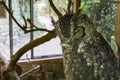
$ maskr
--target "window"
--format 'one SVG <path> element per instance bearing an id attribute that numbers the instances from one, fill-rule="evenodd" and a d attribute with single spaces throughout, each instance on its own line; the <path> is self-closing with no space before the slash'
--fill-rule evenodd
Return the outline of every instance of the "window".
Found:
<path id="1" fill-rule="evenodd" d="M 51 14 L 54 18 L 57 18 L 55 14 L 52 12 L 51 11 L 51 7 L 50 9 L 49 3 L 43 0 L 41 2 L 40 0 L 33 3 L 33 14 L 34 24 L 39 27 L 42 28 L 46 28 L 50 30 L 52 30 L 54 28 L 51 22 L 51 17 L 50 19 Z M 56 38 L 55 38 L 37 47 L 35 47 L 33 51 L 33 55 L 34 59 L 37 58 L 37 59 L 48 56 L 48 57 L 50 56 L 51 57 L 57 55 L 61 55 L 62 53 L 62 49 L 61 49 L 59 37 L 58 37 Z M 0 43 L 0 54 L 6 58 L 9 58 L 8 61 L 10 58 L 10 49 L 9 44 L 10 46 L 9 34 L 9 21 L 8 16 L 6 21 L 0 20 L 2 22 L 4 22 L 4 24 L 0 24 L 0 38 L 2 41 Z M 15 17 L 20 23 L 20 24 L 24 24 L 23 17 L 22 19 L 21 15 L 25 16 L 26 19 L 30 18 L 30 8 L 29 1 L 31 0 L 23 0 L 26 1 L 25 3 L 20 0 L 13 0 L 12 3 L 12 8 L 13 14 Z M 14 21 L 12 21 L 13 34 L 12 35 L 14 36 L 10 36 L 11 37 L 13 37 L 13 53 L 14 53 L 20 49 L 20 48 L 32 40 L 29 38 L 31 37 L 30 33 L 26 34 L 24 34 L 22 30 L 18 27 Z M 46 32 L 38 32 L 40 31 L 32 33 L 35 35 L 33 35 L 34 39 L 35 39 L 42 36 L 46 34 Z M 26 57 L 30 58 L 32 57 L 31 52 L 32 51 L 29 51 L 22 56 L 20 60 L 24 60 L 28 58 Z M 7 1 L 6 3 L 8 3 Z M 17 7 L 14 7 L 15 6 Z M 3 27 L 4 26 L 6 27 Z"/>

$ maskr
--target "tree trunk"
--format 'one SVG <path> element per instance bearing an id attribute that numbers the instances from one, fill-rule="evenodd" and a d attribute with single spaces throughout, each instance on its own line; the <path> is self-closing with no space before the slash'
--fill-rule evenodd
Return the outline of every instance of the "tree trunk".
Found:
<path id="1" fill-rule="evenodd" d="M 5 7 L 2 5 L 0 5 L 0 11 L 1 9 L 0 14 L 0 18 L 6 18 L 6 14 Z M 5 0 L 4 0 L 5 2 L 7 1 Z"/>
<path id="2" fill-rule="evenodd" d="M 61 40 L 61 43 L 63 51 L 64 59 L 63 58 L 64 66 L 64 71 L 66 79 L 67 80 L 120 80 L 119 76 L 120 72 L 118 70 L 117 61 L 111 48 L 102 36 L 101 34 L 96 31 L 93 24 L 89 18 L 85 15 L 72 14 L 68 14 L 59 19 L 59 20 L 57 23 L 56 28 L 59 36 Z"/>
<path id="3" fill-rule="evenodd" d="M 74 0 L 74 6 L 73 13 L 80 13 L 80 9 L 79 9 L 81 1 L 82 0 Z"/>
<path id="4" fill-rule="evenodd" d="M 119 67 L 120 65 L 120 3 L 117 3 L 116 16 L 116 25 L 115 34 L 115 38 L 118 48 L 118 52 L 117 50 L 116 57 L 117 57 L 119 62 Z"/>

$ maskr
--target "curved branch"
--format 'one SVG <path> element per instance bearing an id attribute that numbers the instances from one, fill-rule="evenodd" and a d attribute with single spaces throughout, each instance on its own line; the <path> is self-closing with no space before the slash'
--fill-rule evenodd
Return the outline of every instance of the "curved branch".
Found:
<path id="1" fill-rule="evenodd" d="M 59 18 L 63 16 L 62 15 L 55 6 L 52 0 L 49 0 L 50 5 Z"/>
<path id="2" fill-rule="evenodd" d="M 71 13 L 71 9 L 70 11 L 72 4 L 71 6 L 72 2 L 71 0 L 68 0 L 68 4 L 67 9 L 68 13 Z"/>
<path id="3" fill-rule="evenodd" d="M 29 43 L 28 43 L 18 50 L 15 54 L 16 55 L 13 55 L 9 64 L 8 65 L 7 70 L 14 70 L 15 66 L 17 62 L 20 58 L 22 55 L 23 55 L 29 50 L 35 47 L 48 41 L 51 40 L 51 39 L 56 37 L 56 30 L 54 30 L 56 29 L 52 30 L 52 32 L 47 34 L 46 35 L 41 37 L 42 38 L 38 38 L 34 40 Z"/>

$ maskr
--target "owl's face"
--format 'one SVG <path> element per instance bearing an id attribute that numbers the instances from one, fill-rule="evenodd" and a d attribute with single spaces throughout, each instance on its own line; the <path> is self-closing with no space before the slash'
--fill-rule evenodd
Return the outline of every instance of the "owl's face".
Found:
<path id="1" fill-rule="evenodd" d="M 89 36 L 88 35 L 89 32 L 90 34 L 92 27 L 90 27 L 90 25 L 93 26 L 92 22 L 90 20 L 86 15 L 82 14 L 79 15 L 75 14 L 69 14 L 64 16 L 56 23 L 58 23 L 57 26 L 57 28 L 56 28 L 58 32 L 58 34 L 61 38 L 63 40 L 60 40 L 64 43 L 69 43 L 74 41 L 79 40 L 83 37 L 85 36 Z"/>

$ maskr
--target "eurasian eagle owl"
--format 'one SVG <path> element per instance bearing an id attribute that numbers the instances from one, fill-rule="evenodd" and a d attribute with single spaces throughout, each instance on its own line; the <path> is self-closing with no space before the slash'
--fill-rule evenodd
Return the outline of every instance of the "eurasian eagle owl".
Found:
<path id="1" fill-rule="evenodd" d="M 64 68 L 66 80 L 118 80 L 118 76 L 119 76 L 118 72 L 117 61 L 111 48 L 102 36 L 102 35 L 95 30 L 94 25 L 90 19 L 84 14 L 67 14 L 58 20 L 56 24 L 56 29 L 59 36 L 61 40 L 61 43 L 63 51 L 64 59 L 63 58 Z"/>

